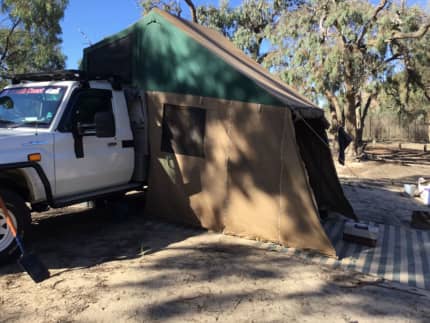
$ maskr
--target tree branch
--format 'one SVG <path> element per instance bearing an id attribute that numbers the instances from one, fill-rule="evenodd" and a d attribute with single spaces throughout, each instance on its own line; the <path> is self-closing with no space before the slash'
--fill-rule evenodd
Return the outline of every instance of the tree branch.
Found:
<path id="1" fill-rule="evenodd" d="M 429 102 L 430 100 L 430 95 L 427 91 L 427 87 L 424 87 L 423 90 L 424 95 Z"/>
<path id="2" fill-rule="evenodd" d="M 327 11 L 325 10 L 323 15 L 320 19 L 319 23 L 319 27 L 321 36 L 321 42 L 324 42 L 327 36 L 328 30 L 328 28 L 326 28 L 325 29 L 324 24 L 327 18 Z M 325 7 L 324 9 L 326 9 Z"/>
<path id="3" fill-rule="evenodd" d="M 198 23 L 197 19 L 196 8 L 193 2 L 191 1 L 193 0 L 185 0 L 185 1 L 189 8 L 191 12 L 192 21 L 196 23 Z"/>
<path id="4" fill-rule="evenodd" d="M 406 33 L 400 32 L 393 32 L 392 36 L 386 41 L 389 41 L 401 39 L 407 39 L 420 38 L 424 36 L 430 28 L 430 22 L 421 26 L 417 31 L 413 32 Z"/>
<path id="5" fill-rule="evenodd" d="M 386 67 L 384 66 L 392 61 L 399 59 L 404 59 L 404 57 L 403 53 L 395 53 L 397 54 L 393 54 L 391 57 L 387 58 L 383 61 L 378 64 L 375 68 L 376 72 L 377 71 L 382 67 Z"/>
<path id="6" fill-rule="evenodd" d="M 336 28 L 339 33 L 339 34 L 341 37 L 342 41 L 345 46 L 349 46 L 347 38 L 343 35 L 343 32 L 341 27 L 337 20 L 338 19 L 334 20 L 333 24 L 335 28 Z"/>
<path id="7" fill-rule="evenodd" d="M 397 59 L 401 58 L 402 56 L 402 54 L 400 53 L 396 53 L 398 54 L 395 54 L 392 56 L 386 59 L 385 59 L 383 63 L 385 64 Z"/>
<path id="8" fill-rule="evenodd" d="M 370 94 L 367 99 L 361 116 L 361 125 L 364 125 L 364 122 L 368 112 L 369 108 L 371 104 L 372 99 L 376 97 L 377 95 L 377 93 L 372 93 L 374 94 Z"/>
<path id="9" fill-rule="evenodd" d="M 376 20 L 376 19 L 378 15 L 385 7 L 388 2 L 388 0 L 381 0 L 381 1 L 377 7 L 376 7 L 374 12 L 373 13 L 372 17 L 368 20 L 364 26 L 360 35 L 357 39 L 356 44 L 360 45 L 364 37 L 368 30 Z"/>
<path id="10" fill-rule="evenodd" d="M 269 54 L 269 52 L 267 52 L 263 54 L 258 56 L 257 59 L 257 63 L 262 64 L 265 59 Z"/>
<path id="11" fill-rule="evenodd" d="M 10 44 L 10 40 L 14 31 L 20 23 L 21 21 L 21 19 L 17 19 L 12 26 L 6 38 L 4 50 L 0 58 L 0 62 L 4 62 L 3 61 L 6 57 L 7 56 Z"/>

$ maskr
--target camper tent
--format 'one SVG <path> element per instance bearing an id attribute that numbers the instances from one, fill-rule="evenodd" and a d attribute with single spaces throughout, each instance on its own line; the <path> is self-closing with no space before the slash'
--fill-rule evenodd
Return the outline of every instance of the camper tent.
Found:
<path id="1" fill-rule="evenodd" d="M 334 211 L 353 218 L 353 211 L 340 186 L 329 149 L 323 141 L 327 142 L 323 112 L 310 101 L 274 77 L 236 48 L 221 35 L 214 31 L 155 9 L 131 27 L 84 50 L 83 66 L 88 73 L 101 75 L 116 74 L 127 86 L 139 89 L 148 113 L 148 129 L 150 141 L 150 155 L 149 188 L 145 212 L 155 216 L 241 236 L 271 241 L 298 248 L 313 249 L 332 256 L 336 253 L 320 223 L 319 210 Z"/>

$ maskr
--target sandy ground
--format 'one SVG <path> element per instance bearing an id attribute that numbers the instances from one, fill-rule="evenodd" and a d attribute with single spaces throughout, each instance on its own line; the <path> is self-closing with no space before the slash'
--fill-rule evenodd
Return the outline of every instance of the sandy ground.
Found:
<path id="1" fill-rule="evenodd" d="M 429 207 L 423 204 L 419 197 L 411 198 L 403 193 L 403 184 L 417 184 L 418 178 L 423 177 L 430 180 L 430 166 L 424 165 L 402 165 L 391 163 L 383 163 L 371 161 L 357 163 L 348 163 L 344 166 L 337 164 L 338 175 L 342 183 L 345 194 L 352 205 L 359 219 L 373 221 L 377 223 L 386 223 L 396 225 L 403 225 L 409 227 L 412 210 L 419 210 L 430 211 Z"/>
<path id="2" fill-rule="evenodd" d="M 370 277 L 327 268 L 257 246 L 255 242 L 208 232 L 157 224 L 149 224 L 143 216 L 116 217 L 100 212 L 73 209 L 64 214 L 51 213 L 38 218 L 34 224 L 33 247 L 52 272 L 52 277 L 37 286 L 15 264 L 0 268 L 0 322 L 141 322 L 160 321 L 183 322 L 243 322 L 430 322 L 430 298 L 428 292 L 415 292 L 406 288 L 399 289 L 385 284 Z M 424 207 L 418 202 L 400 195 L 402 181 L 412 181 L 430 170 L 394 165 L 383 165 L 369 162 L 353 164 L 339 170 L 339 174 L 345 185 L 345 190 L 360 217 L 376 218 L 383 213 L 381 220 L 396 221 L 406 226 L 412 208 Z"/>

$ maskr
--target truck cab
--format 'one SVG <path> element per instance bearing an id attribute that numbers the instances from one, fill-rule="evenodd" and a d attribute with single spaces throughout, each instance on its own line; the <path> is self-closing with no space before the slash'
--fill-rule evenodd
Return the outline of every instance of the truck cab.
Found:
<path id="1" fill-rule="evenodd" d="M 57 208 L 81 202 L 118 196 L 132 190 L 142 190 L 146 182 L 148 154 L 146 120 L 146 112 L 140 92 L 135 89 L 122 87 L 118 80 L 114 78 L 91 77 L 80 71 L 60 71 L 55 73 L 44 73 L 17 75 L 12 78 L 12 84 L 0 91 L 0 192 L 13 219 L 20 235 L 24 235 L 31 221 L 30 215 L 32 211 L 44 210 L 48 207 Z M 6 224 L 4 216 L 0 211 L 0 261 L 10 258 L 17 250 L 10 231 Z"/>

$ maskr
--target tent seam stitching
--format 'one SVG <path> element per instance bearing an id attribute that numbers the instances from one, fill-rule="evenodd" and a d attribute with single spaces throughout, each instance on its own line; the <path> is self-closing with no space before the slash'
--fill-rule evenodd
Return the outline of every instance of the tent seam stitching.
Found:
<path id="1" fill-rule="evenodd" d="M 283 213 L 282 206 L 283 179 L 284 167 L 284 157 L 285 147 L 284 149 L 285 143 L 286 127 L 287 109 L 284 109 L 283 128 L 282 132 L 281 149 L 281 162 L 280 177 L 279 188 L 280 192 L 279 197 L 279 203 L 278 224 L 278 237 L 279 243 L 281 243 L 282 245 L 281 234 L 281 214 Z"/>

